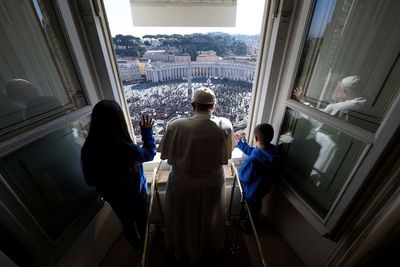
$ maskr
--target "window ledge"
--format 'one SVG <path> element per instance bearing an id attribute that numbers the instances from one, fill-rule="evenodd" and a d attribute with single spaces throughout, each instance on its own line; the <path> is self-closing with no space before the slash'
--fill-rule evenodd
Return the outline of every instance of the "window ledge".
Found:
<path id="1" fill-rule="evenodd" d="M 302 216 L 315 228 L 320 235 L 325 237 L 329 235 L 329 230 L 323 222 L 322 218 L 315 213 L 312 209 L 294 190 L 290 185 L 285 182 L 281 173 L 280 175 L 280 179 L 278 179 L 277 187 L 279 190 L 287 199 Z"/>

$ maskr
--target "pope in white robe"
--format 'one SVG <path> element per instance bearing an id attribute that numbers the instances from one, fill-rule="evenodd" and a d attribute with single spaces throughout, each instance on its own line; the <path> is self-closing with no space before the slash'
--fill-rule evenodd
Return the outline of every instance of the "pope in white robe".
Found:
<path id="1" fill-rule="evenodd" d="M 225 181 L 222 166 L 228 163 L 234 146 L 233 129 L 231 122 L 227 119 L 211 115 L 216 106 L 215 96 L 212 90 L 205 88 L 199 88 L 194 92 L 192 106 L 195 114 L 189 118 L 177 119 L 169 124 L 158 149 L 161 154 L 161 159 L 167 159 L 172 168 L 167 185 L 165 207 L 165 240 L 167 250 L 173 252 L 176 257 L 188 257 L 192 263 L 196 263 L 206 251 L 217 252 L 223 250 L 225 239 Z"/>

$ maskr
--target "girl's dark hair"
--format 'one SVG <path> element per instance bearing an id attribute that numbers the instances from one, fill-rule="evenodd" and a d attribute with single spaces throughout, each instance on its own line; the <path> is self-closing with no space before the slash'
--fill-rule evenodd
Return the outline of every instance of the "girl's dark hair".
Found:
<path id="1" fill-rule="evenodd" d="M 268 145 L 272 140 L 274 135 L 274 131 L 273 127 L 269 124 L 265 123 L 261 123 L 256 126 L 254 130 L 254 134 L 258 137 L 263 145 Z"/>
<path id="2" fill-rule="evenodd" d="M 88 185 L 97 185 L 104 182 L 105 179 L 109 179 L 120 174 L 130 168 L 136 171 L 135 155 L 131 147 L 132 142 L 122 110 L 118 103 L 112 100 L 104 100 L 97 103 L 93 109 L 92 114 L 89 132 L 81 152 L 81 160 L 85 179 Z"/>
<path id="3" fill-rule="evenodd" d="M 97 103 L 94 107 L 92 113 L 90 128 L 86 142 L 94 142 L 96 143 L 101 142 L 101 145 L 105 145 L 110 144 L 111 145 L 125 144 L 127 145 L 133 143 L 128 131 L 126 123 L 123 112 L 120 106 L 116 101 L 112 100 L 104 100 Z"/>

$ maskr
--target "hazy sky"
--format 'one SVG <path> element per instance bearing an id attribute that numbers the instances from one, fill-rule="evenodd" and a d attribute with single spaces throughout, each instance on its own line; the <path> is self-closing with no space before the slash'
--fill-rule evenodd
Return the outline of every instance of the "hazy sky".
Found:
<path id="1" fill-rule="evenodd" d="M 216 27 L 133 27 L 129 0 L 103 0 L 106 10 L 112 36 L 119 34 L 127 35 L 128 34 L 140 37 L 147 34 L 174 34 L 172 33 L 182 34 L 215 32 L 221 32 L 245 34 L 251 35 L 252 34 L 259 34 L 261 30 L 261 26 L 265 0 L 237 0 L 237 14 L 236 27 L 222 27 L 224 28 Z"/>

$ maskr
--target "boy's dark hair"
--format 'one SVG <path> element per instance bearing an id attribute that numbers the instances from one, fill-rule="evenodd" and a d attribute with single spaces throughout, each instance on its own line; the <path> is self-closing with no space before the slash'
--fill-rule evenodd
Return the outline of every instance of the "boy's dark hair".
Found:
<path id="1" fill-rule="evenodd" d="M 274 136 L 274 131 L 273 127 L 269 124 L 265 123 L 261 123 L 256 126 L 254 130 L 254 135 L 258 137 L 260 139 L 260 143 L 264 145 L 268 145 L 272 140 Z"/>

